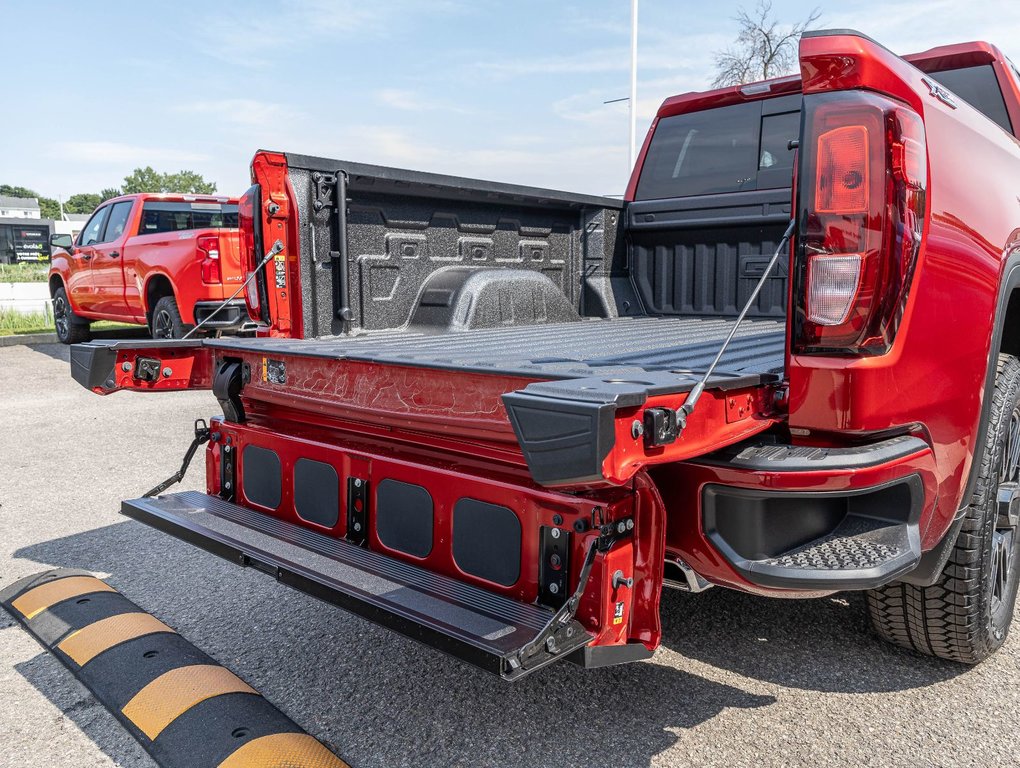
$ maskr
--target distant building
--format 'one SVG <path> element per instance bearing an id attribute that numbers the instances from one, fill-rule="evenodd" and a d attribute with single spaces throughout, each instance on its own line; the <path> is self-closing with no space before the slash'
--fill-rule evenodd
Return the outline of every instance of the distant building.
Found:
<path id="1" fill-rule="evenodd" d="M 24 198 L 4 196 L 0 196 L 0 218 L 16 218 L 41 219 L 40 207 L 37 198 Z"/>
<path id="2" fill-rule="evenodd" d="M 65 213 L 63 221 L 57 220 L 53 222 L 53 232 L 56 234 L 70 234 L 76 240 L 78 235 L 91 216 L 93 214 L 75 214 Z"/>

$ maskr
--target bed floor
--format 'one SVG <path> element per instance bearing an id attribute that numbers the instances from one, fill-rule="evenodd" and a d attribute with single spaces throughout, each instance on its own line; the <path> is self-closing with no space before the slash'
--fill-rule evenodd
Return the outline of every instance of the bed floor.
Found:
<path id="1" fill-rule="evenodd" d="M 658 371 L 705 371 L 735 322 L 726 318 L 674 317 L 645 317 L 641 318 L 599 319 L 557 324 L 480 329 L 435 335 L 408 329 L 364 333 L 357 336 L 310 340 L 226 338 L 207 340 L 206 345 L 216 348 L 338 359 L 360 360 L 403 365 L 461 369 L 558 379 Z M 719 373 L 774 374 L 783 372 L 785 348 L 785 320 L 745 320 L 718 367 Z"/>

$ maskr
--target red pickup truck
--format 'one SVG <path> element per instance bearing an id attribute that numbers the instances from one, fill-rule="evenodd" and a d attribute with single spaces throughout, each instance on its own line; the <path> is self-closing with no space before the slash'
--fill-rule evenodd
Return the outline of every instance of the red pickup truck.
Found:
<path id="1" fill-rule="evenodd" d="M 224 413 L 197 428 L 189 458 L 206 441 L 206 492 L 165 493 L 174 478 L 122 506 L 126 515 L 513 680 L 562 658 L 593 667 L 647 658 L 660 643 L 659 601 L 664 586 L 696 593 L 715 585 L 782 599 L 864 589 L 876 632 L 894 643 L 963 663 L 978 663 L 1003 644 L 1017 594 L 1020 496 L 1020 148 L 1020 77 L 1000 51 L 982 42 L 947 47 L 901 58 L 857 31 L 808 32 L 800 43 L 800 76 L 671 98 L 658 109 L 623 201 L 286 154 L 258 152 L 239 212 L 248 309 L 262 327 L 257 338 L 77 344 L 71 350 L 72 375 L 91 391 L 211 389 Z"/>
<path id="2" fill-rule="evenodd" d="M 70 235 L 52 235 L 50 244 L 55 247 L 49 278 L 56 332 L 61 343 L 88 341 L 90 320 L 107 320 L 148 325 L 154 338 L 180 338 L 197 323 L 205 321 L 203 328 L 219 331 L 237 329 L 248 322 L 243 298 L 220 306 L 241 284 L 237 222 L 237 199 L 197 195 L 135 194 L 110 199 L 96 210 L 73 243 Z"/>

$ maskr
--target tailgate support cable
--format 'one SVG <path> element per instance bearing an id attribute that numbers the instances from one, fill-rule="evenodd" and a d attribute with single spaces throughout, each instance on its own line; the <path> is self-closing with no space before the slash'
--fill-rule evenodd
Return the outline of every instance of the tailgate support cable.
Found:
<path id="1" fill-rule="evenodd" d="M 248 277 L 235 291 L 231 296 L 226 299 L 218 306 L 204 319 L 184 335 L 181 340 L 186 340 L 207 322 L 213 318 L 216 314 L 222 310 L 242 292 L 250 282 L 268 262 L 272 258 L 283 250 L 283 243 L 278 239 L 274 243 L 269 252 L 267 252 L 261 262 L 256 266 Z"/>
<path id="2" fill-rule="evenodd" d="M 197 419 L 194 425 L 194 431 L 195 437 L 186 452 L 180 470 L 144 494 L 142 498 L 147 498 L 157 496 L 173 485 L 182 481 L 191 462 L 198 448 L 210 439 L 210 430 L 204 419 Z"/>
<path id="3" fill-rule="evenodd" d="M 793 234 L 797 220 L 792 218 L 775 251 L 742 309 L 728 335 L 702 377 L 692 389 L 685 401 L 677 410 L 677 438 L 681 434 L 685 427 L 718 364 L 730 344 L 734 338 L 736 333 L 778 262 L 781 255 Z"/>

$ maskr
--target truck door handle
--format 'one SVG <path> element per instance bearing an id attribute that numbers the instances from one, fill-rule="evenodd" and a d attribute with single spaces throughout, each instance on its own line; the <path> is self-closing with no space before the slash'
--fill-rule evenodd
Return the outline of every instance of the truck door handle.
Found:
<path id="1" fill-rule="evenodd" d="M 92 258 L 93 254 L 89 252 L 86 252 L 81 254 L 82 259 L 85 260 L 89 260 Z"/>
<path id="2" fill-rule="evenodd" d="M 120 256 L 119 252 L 115 251 L 113 251 L 108 255 L 112 258 L 117 258 Z"/>

